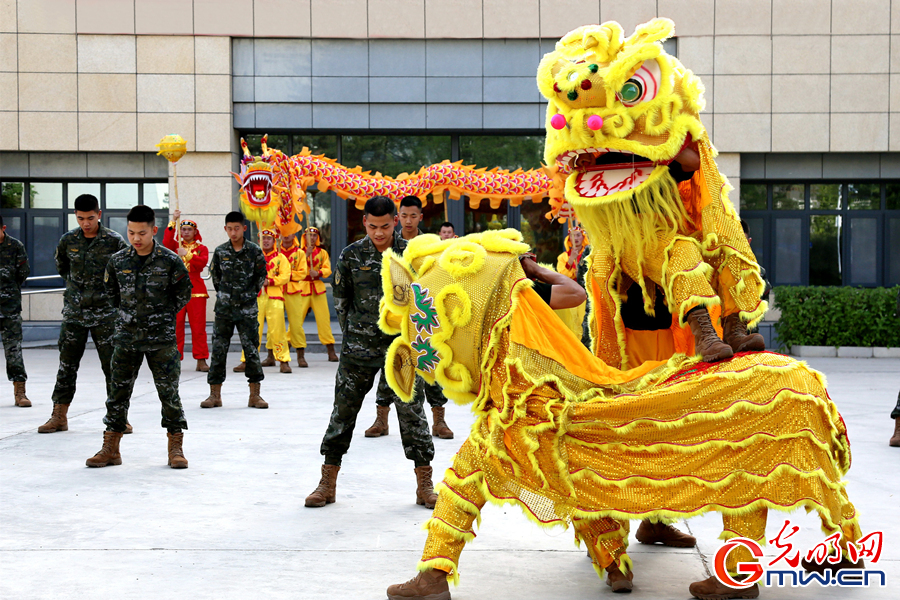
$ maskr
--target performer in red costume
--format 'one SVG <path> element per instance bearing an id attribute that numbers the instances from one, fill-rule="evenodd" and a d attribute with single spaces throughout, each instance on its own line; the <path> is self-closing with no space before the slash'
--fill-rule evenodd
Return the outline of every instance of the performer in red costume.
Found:
<path id="1" fill-rule="evenodd" d="M 206 331 L 206 308 L 208 295 L 206 285 L 201 277 L 201 273 L 208 263 L 209 257 L 208 247 L 200 243 L 202 239 L 196 223 L 190 220 L 180 221 L 181 244 L 175 237 L 176 227 L 182 211 L 175 209 L 172 220 L 164 232 L 163 245 L 181 256 L 188 271 L 193 286 L 191 299 L 186 307 L 177 314 L 176 329 L 177 346 L 182 359 L 185 340 L 185 319 L 189 320 L 192 336 L 192 355 L 197 361 L 196 371 L 209 372 L 207 361 L 209 354 Z"/>

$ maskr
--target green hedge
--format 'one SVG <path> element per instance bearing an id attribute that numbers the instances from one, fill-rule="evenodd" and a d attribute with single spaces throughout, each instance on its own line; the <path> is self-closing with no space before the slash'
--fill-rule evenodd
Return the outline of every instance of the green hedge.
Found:
<path id="1" fill-rule="evenodd" d="M 782 286 L 774 288 L 775 307 L 781 310 L 780 320 L 774 325 L 780 346 L 789 348 L 794 345 L 880 347 L 900 347 L 900 318 L 895 316 L 898 306 L 898 292 L 900 288 L 804 287 L 792 287 Z"/>

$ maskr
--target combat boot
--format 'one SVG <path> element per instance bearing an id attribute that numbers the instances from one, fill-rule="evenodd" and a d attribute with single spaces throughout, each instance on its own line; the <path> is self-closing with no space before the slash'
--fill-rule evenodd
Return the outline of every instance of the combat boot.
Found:
<path id="1" fill-rule="evenodd" d="M 276 361 L 273 350 L 268 349 L 266 358 L 261 362 L 261 366 L 266 367 L 276 366 Z"/>
<path id="2" fill-rule="evenodd" d="M 328 355 L 328 362 L 339 362 L 339 358 L 335 352 L 334 345 L 333 343 L 331 344 L 326 344 L 326 348 Z"/>
<path id="3" fill-rule="evenodd" d="M 697 307 L 687 313 L 687 321 L 690 326 L 695 342 L 695 354 L 701 355 L 704 362 L 716 362 L 733 357 L 734 352 L 731 347 L 723 342 L 718 336 L 713 326 L 707 308 Z"/>
<path id="4" fill-rule="evenodd" d="M 900 447 L 900 418 L 895 418 L 895 429 L 893 435 L 890 439 L 889 444 L 892 447 Z"/>
<path id="5" fill-rule="evenodd" d="M 737 589 L 729 587 L 720 582 L 714 575 L 705 580 L 692 583 L 689 587 L 689 591 L 693 597 L 703 600 L 753 599 L 759 597 L 759 587 L 756 582 L 751 587 Z M 744 576 L 736 576 L 735 579 L 740 580 Z"/>
<path id="6" fill-rule="evenodd" d="M 431 466 L 423 466 L 414 468 L 417 480 L 416 501 L 416 505 L 423 505 L 429 509 L 433 509 L 438 499 L 438 496 L 434 489 L 432 481 L 432 475 L 433 471 Z"/>
<path id="7" fill-rule="evenodd" d="M 209 367 L 205 359 L 198 359 L 197 362 L 196 371 L 201 372 L 207 372 L 209 371 Z"/>
<path id="8" fill-rule="evenodd" d="M 122 461 L 119 449 L 119 445 L 122 438 L 123 434 L 118 432 L 105 431 L 103 445 L 100 451 L 92 457 L 86 460 L 87 467 L 103 467 L 111 465 L 121 465 Z"/>
<path id="9" fill-rule="evenodd" d="M 317 487 L 305 500 L 305 507 L 323 507 L 329 503 L 334 503 L 336 499 L 336 481 L 340 467 L 339 465 L 333 465 L 323 464 L 321 468 L 321 478 Z"/>
<path id="10" fill-rule="evenodd" d="M 723 327 L 723 332 L 724 342 L 731 346 L 734 353 L 765 350 L 765 342 L 763 336 L 758 333 L 748 334 L 746 325 L 740 318 L 739 314 L 735 313 L 726 317 Z"/>
<path id="11" fill-rule="evenodd" d="M 207 399 L 200 403 L 200 408 L 206 408 L 221 407 L 222 405 L 221 392 L 222 384 L 210 384 L 210 393 Z"/>
<path id="12" fill-rule="evenodd" d="M 445 407 L 432 407 L 433 418 L 432 435 L 441 439 L 453 439 L 454 434 L 447 425 L 445 421 Z"/>
<path id="13" fill-rule="evenodd" d="M 419 572 L 414 578 L 404 583 L 391 585 L 387 590 L 388 600 L 450 600 L 451 596 L 447 579 L 448 572 L 436 569 Z"/>
<path id="14" fill-rule="evenodd" d="M 239 364 L 233 368 L 233 372 L 240 373 L 242 373 L 246 371 L 246 362 L 242 361 Z"/>
<path id="15" fill-rule="evenodd" d="M 131 424 L 126 420 L 126 428 L 124 432 L 124 434 L 132 434 L 133 432 L 133 428 Z"/>
<path id="16" fill-rule="evenodd" d="M 51 433 L 59 431 L 68 431 L 67 418 L 67 412 L 70 405 L 68 404 L 60 404 L 54 403 L 52 413 L 50 418 L 45 424 L 38 427 L 38 433 Z"/>
<path id="17" fill-rule="evenodd" d="M 288 373 L 286 374 L 292 373 L 292 370 L 290 366 L 289 362 L 281 361 L 280 364 L 280 372 L 283 373 Z"/>
<path id="18" fill-rule="evenodd" d="M 308 364 L 305 358 L 305 348 L 296 348 L 297 358 L 297 366 L 301 368 L 307 368 Z"/>
<path id="19" fill-rule="evenodd" d="M 365 431 L 365 437 L 377 437 L 389 435 L 388 419 L 390 411 L 390 406 L 380 406 L 376 405 L 376 418 L 372 426 Z"/>
<path id="20" fill-rule="evenodd" d="M 31 407 L 32 405 L 31 401 L 26 397 L 25 381 L 14 382 L 14 402 L 16 407 Z"/>
<path id="21" fill-rule="evenodd" d="M 185 457 L 183 451 L 183 432 L 175 433 L 168 432 L 168 466 L 174 469 L 179 469 L 188 468 L 188 461 Z"/>
<path id="22" fill-rule="evenodd" d="M 652 545 L 658 543 L 671 547 L 688 548 L 696 546 L 696 538 L 684 533 L 672 526 L 661 522 L 653 523 L 649 520 L 645 519 L 641 523 L 636 533 L 636 538 L 640 543 Z"/>
<path id="23" fill-rule="evenodd" d="M 268 404 L 260 395 L 260 383 L 249 383 L 250 393 L 247 407 L 263 409 L 268 409 Z"/>
<path id="24" fill-rule="evenodd" d="M 606 582 L 614 593 L 630 593 L 633 588 L 633 571 L 630 571 L 626 574 L 621 571 L 618 565 L 614 562 L 605 568 L 608 575 Z"/>

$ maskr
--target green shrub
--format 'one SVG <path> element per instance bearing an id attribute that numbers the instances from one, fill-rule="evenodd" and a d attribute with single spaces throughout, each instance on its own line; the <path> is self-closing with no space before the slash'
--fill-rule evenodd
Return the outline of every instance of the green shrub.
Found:
<path id="1" fill-rule="evenodd" d="M 816 287 L 793 287 L 781 286 L 774 289 L 775 307 L 781 310 L 781 319 L 774 325 L 780 346 L 789 348 L 794 345 L 880 347 L 900 347 L 900 318 L 895 316 L 899 287 L 890 288 Z"/>

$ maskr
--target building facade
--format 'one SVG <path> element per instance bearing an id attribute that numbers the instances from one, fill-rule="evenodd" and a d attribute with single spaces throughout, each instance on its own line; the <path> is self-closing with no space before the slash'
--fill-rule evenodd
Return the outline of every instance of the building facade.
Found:
<path id="1" fill-rule="evenodd" d="M 626 32 L 656 15 L 674 19 L 677 35 L 666 48 L 702 78 L 707 90 L 703 120 L 720 154 L 718 163 L 735 188 L 731 197 L 750 226 L 753 249 L 775 285 L 900 285 L 900 36 L 900 4 L 879 0 L 0 0 L 0 178 L 3 217 L 11 234 L 25 241 L 37 276 L 54 274 L 52 255 L 57 238 L 72 225 L 70 202 L 86 191 L 100 196 L 106 224 L 122 231 L 124 212 L 138 202 L 160 209 L 160 225 L 175 203 L 171 166 L 155 154 L 155 145 L 165 134 L 178 133 L 188 141 L 188 153 L 178 164 L 179 208 L 198 222 L 207 245 L 225 242 L 222 215 L 237 206 L 237 187 L 229 172 L 238 170 L 240 136 L 257 148 L 261 134 L 269 133 L 269 146 L 294 154 L 305 146 L 347 164 L 395 176 L 447 158 L 485 167 L 534 168 L 541 164 L 544 104 L 534 80 L 538 62 L 561 35 L 580 25 L 616 19 Z M 424 229 L 433 230 L 446 219 L 464 233 L 502 225 L 520 228 L 546 261 L 561 249 L 562 231 L 544 218 L 546 204 L 494 205 L 437 199 L 427 203 Z M 361 234 L 360 213 L 351 203 L 313 190 L 311 222 L 322 229 L 333 254 Z M 60 297 L 41 293 L 26 302 L 25 319 L 58 320 Z"/>

